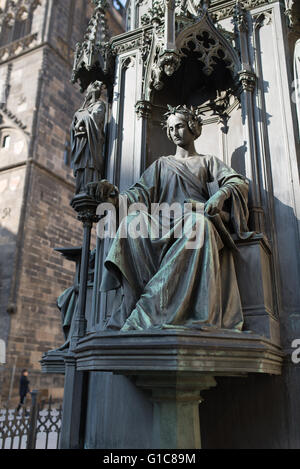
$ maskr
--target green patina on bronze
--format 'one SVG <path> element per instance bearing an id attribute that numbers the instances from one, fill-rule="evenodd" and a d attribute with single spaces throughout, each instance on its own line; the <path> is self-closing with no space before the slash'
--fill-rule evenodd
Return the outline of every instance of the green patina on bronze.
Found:
<path id="1" fill-rule="evenodd" d="M 121 199 L 126 197 L 129 206 L 135 203 L 142 203 L 147 208 L 130 214 L 122 220 L 105 262 L 105 268 L 101 290 L 106 291 L 122 287 L 123 300 L 117 310 L 113 312 L 107 327 L 124 331 L 183 325 L 191 327 L 214 327 L 241 330 L 243 323 L 241 303 L 236 278 L 232 250 L 236 248 L 232 236 L 233 232 L 240 240 L 252 236 L 247 227 L 248 211 L 247 204 L 248 184 L 244 177 L 240 175 L 214 156 L 197 154 L 193 141 L 201 134 L 201 125 L 196 129 L 193 111 L 186 112 L 186 106 L 177 112 L 171 112 L 168 117 L 167 128 L 168 135 L 177 146 L 175 155 L 162 157 L 155 161 L 144 173 L 136 184 L 121 194 Z M 187 202 L 203 203 L 204 207 L 204 214 L 193 210 L 181 217 L 173 218 L 169 232 L 158 238 L 152 236 L 152 226 L 161 221 L 154 219 L 151 213 L 151 204 L 173 204 L 175 201 L 183 206 Z M 136 217 L 142 222 L 148 231 L 148 235 L 134 238 L 130 236 L 125 237 L 121 234 L 137 222 Z M 90 188 L 92 192 L 111 194 L 112 185 L 105 180 Z M 187 230 L 179 238 L 175 236 L 176 228 L 180 222 Z M 197 228 L 199 234 L 196 238 L 193 249 L 189 248 L 191 240 L 190 235 Z M 209 186 L 212 182 L 217 189 L 214 194 L 209 194 Z"/>

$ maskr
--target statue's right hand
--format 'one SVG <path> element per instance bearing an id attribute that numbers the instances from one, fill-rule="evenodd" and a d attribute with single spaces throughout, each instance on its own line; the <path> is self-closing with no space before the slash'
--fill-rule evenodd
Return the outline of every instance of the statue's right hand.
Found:
<path id="1" fill-rule="evenodd" d="M 96 182 L 88 183 L 87 186 L 87 194 L 92 197 L 98 202 L 112 202 L 115 197 L 116 199 L 119 192 L 118 187 L 112 184 L 108 181 L 104 179 L 103 180 Z"/>

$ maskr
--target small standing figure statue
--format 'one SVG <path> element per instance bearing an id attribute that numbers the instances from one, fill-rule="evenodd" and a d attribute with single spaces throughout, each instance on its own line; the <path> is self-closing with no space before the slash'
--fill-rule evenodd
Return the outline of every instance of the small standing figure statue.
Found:
<path id="1" fill-rule="evenodd" d="M 71 151 L 72 165 L 74 172 L 74 176 L 76 179 L 76 190 L 74 194 L 85 193 L 86 184 L 100 180 L 102 178 L 104 162 L 103 152 L 104 138 L 105 138 L 104 129 L 106 110 L 106 106 L 105 101 L 101 98 L 106 87 L 101 81 L 95 81 L 88 86 L 82 107 L 75 113 L 71 127 Z"/>

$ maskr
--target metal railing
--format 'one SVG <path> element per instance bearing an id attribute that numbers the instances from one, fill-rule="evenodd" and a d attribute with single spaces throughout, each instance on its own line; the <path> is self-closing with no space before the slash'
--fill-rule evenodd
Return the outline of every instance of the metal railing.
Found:
<path id="1" fill-rule="evenodd" d="M 62 406 L 56 407 L 55 408 L 51 396 L 48 403 L 43 402 L 38 402 L 38 391 L 32 391 L 31 395 L 32 401 L 30 409 L 23 408 L 20 413 L 15 409 L 6 409 L 0 410 L 0 449 L 57 449 L 59 446 L 59 442 L 61 427 Z"/>

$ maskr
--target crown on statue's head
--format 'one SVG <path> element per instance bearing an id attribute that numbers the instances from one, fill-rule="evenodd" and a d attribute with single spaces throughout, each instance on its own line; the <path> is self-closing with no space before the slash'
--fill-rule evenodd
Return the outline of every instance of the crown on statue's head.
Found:
<path id="1" fill-rule="evenodd" d="M 168 127 L 168 120 L 171 115 L 182 114 L 187 122 L 189 129 L 197 139 L 201 135 L 202 127 L 202 119 L 197 108 L 192 107 L 194 106 L 189 107 L 185 105 L 179 105 L 174 107 L 170 105 L 167 105 L 168 111 L 164 115 L 164 121 L 162 122 L 162 126 L 167 129 L 167 133 L 169 138 Z"/>

